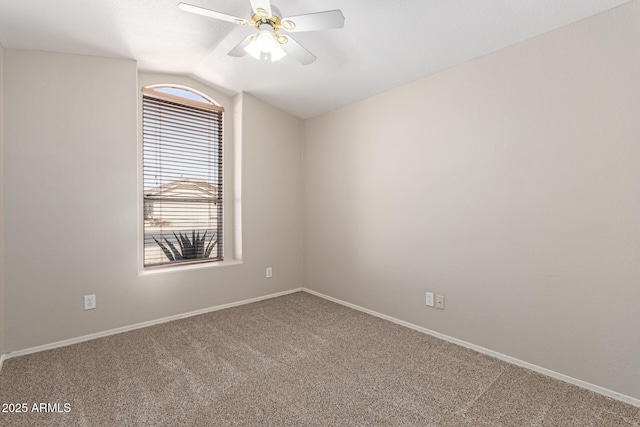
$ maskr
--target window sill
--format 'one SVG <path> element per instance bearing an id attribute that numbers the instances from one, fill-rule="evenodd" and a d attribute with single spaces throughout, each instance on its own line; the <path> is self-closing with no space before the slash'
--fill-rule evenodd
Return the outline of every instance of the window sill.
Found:
<path id="1" fill-rule="evenodd" d="M 139 272 L 139 276 L 153 275 L 158 274 L 170 273 L 177 272 L 181 272 L 189 270 L 195 270 L 213 268 L 218 268 L 244 264 L 243 263 L 242 260 L 224 260 L 226 261 L 203 263 L 199 263 L 191 265 L 185 265 L 170 267 L 163 268 L 143 269 Z"/>

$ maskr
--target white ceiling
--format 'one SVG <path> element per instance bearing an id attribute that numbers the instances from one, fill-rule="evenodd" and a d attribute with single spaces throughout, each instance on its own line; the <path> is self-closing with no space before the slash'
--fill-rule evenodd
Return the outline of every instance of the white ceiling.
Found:
<path id="1" fill-rule="evenodd" d="M 245 91 L 301 118 L 308 118 L 357 101 L 622 4 L 630 0 L 291 0 L 271 0 L 285 16 L 335 9 L 341 9 L 345 17 L 344 29 L 292 34 L 295 39 L 317 56 L 317 61 L 305 67 L 288 56 L 274 63 L 260 62 L 248 56 L 237 58 L 227 56 L 227 52 L 250 33 L 253 29 L 181 11 L 176 6 L 180 0 L 0 0 L 0 45 L 7 47 L 137 59 L 140 70 L 189 75 L 230 95 Z M 241 17 L 250 17 L 249 0 L 182 0 L 185 2 Z"/>

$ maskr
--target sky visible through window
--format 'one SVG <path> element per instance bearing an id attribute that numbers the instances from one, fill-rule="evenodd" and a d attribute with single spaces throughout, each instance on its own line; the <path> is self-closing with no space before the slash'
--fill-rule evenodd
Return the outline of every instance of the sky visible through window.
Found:
<path id="1" fill-rule="evenodd" d="M 170 87 L 157 87 L 159 88 L 154 88 L 154 90 L 165 93 L 205 103 L 211 104 L 213 103 L 209 100 L 192 91 L 180 88 Z"/>

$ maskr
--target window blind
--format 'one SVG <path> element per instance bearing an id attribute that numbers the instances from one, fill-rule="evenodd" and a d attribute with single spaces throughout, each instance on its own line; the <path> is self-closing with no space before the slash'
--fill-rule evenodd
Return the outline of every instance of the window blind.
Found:
<path id="1" fill-rule="evenodd" d="M 223 111 L 221 107 L 145 88 L 143 92 L 143 170 L 144 266 L 150 267 L 202 262 L 219 261 L 223 259 L 223 160 L 222 129 Z"/>

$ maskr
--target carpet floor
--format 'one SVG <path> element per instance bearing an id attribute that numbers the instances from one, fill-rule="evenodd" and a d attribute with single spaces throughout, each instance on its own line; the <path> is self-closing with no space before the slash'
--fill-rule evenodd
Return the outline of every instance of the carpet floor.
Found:
<path id="1" fill-rule="evenodd" d="M 9 405 L 26 403 L 26 412 L 0 413 L 0 426 L 52 425 L 71 426 L 329 426 L 623 426 L 640 426 L 640 409 L 450 343 L 302 292 L 7 360 L 0 375 L 0 401 L 7 410 Z"/>

